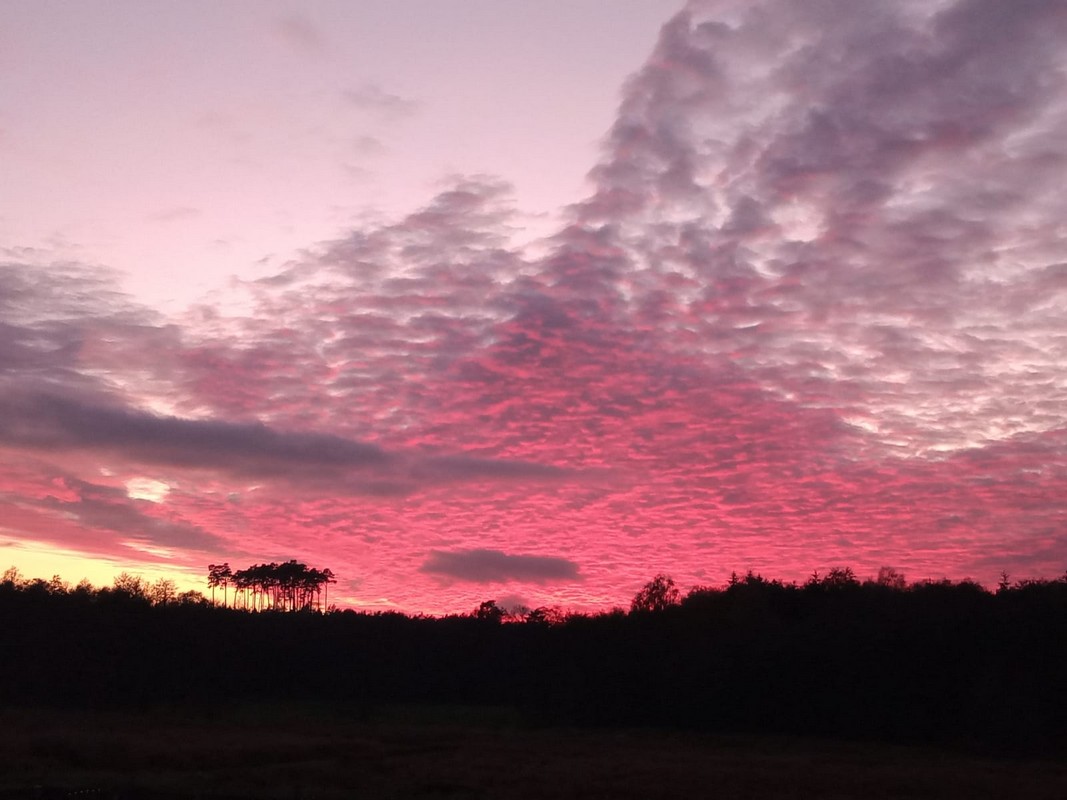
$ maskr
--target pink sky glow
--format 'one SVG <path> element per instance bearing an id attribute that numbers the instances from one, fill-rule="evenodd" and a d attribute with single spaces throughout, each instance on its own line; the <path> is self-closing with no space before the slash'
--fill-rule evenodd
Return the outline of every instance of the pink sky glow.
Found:
<path id="1" fill-rule="evenodd" d="M 432 3 L 484 54 L 453 59 L 448 77 L 383 60 L 332 85 L 293 73 L 271 101 L 237 103 L 237 78 L 224 71 L 214 96 L 173 110 L 230 132 L 217 168 L 264 173 L 244 189 L 191 174 L 153 190 L 113 171 L 124 146 L 147 158 L 160 122 L 152 106 L 128 105 L 121 137 L 91 128 L 111 149 L 62 150 L 49 168 L 110 175 L 62 193 L 62 180 L 37 176 L 20 104 L 35 112 L 57 74 L 0 63 L 1 87 L 42 80 L 0 98 L 0 160 L 18 162 L 29 200 L 20 212 L 18 180 L 0 191 L 0 398 L 0 566 L 104 582 L 121 569 L 202 587 L 207 564 L 299 559 L 340 576 L 331 600 L 360 608 L 466 612 L 483 600 L 592 609 L 624 604 L 654 573 L 669 572 L 681 586 L 723 583 L 733 569 L 798 581 L 831 566 L 851 566 L 863 578 L 891 565 L 910 578 L 1056 577 L 1067 569 L 1067 39 L 1067 11 L 1061 2 L 980 0 L 928 2 L 750 0 L 632 7 L 659 16 L 662 29 L 635 27 L 629 4 L 576 3 L 566 42 L 600 52 L 613 23 L 652 52 L 609 51 L 633 61 L 575 126 L 603 125 L 598 146 L 556 139 L 602 73 L 576 73 L 573 88 L 536 45 L 514 57 L 535 77 L 519 90 L 490 84 L 509 22 L 478 3 Z M 344 163 L 320 157 L 335 129 L 298 141 L 235 132 L 269 124 L 303 83 L 361 116 Z M 303 15 L 271 3 L 261 26 L 293 61 L 328 76 L 342 38 L 328 2 Z M 137 84 L 172 98 L 201 91 L 201 75 L 177 73 L 190 52 L 178 41 Z M 211 292 L 164 302 L 183 280 L 168 237 L 185 238 L 190 279 Z M 386 189 L 398 154 L 448 151 Z M 115 227 L 136 206 L 126 237 L 77 242 L 99 216 Z M 478 127 L 496 98 L 503 118 L 532 109 L 518 126 Z M 583 158 L 578 175 L 537 178 Z M 31 28 L 37 4 L 13 4 Z M 197 33 L 196 15 L 182 19 L 184 37 Z M 260 6 L 228 3 L 229 17 Z M 95 60 L 89 45 L 69 58 Z"/>

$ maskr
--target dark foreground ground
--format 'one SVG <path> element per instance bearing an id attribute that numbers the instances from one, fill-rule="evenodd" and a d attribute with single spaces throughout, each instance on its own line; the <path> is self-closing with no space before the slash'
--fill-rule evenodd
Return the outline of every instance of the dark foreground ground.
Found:
<path id="1" fill-rule="evenodd" d="M 1067 766 L 1063 761 L 1004 759 L 939 750 L 784 738 L 741 738 L 642 730 L 612 731 L 527 726 L 507 712 L 458 708 L 402 709 L 358 717 L 311 708 L 273 706 L 194 712 L 139 713 L 0 710 L 0 799 L 15 798 L 151 798 L 173 800 L 180 798 L 533 798 L 719 798 L 864 798 L 1022 798 L 1067 798 Z"/>

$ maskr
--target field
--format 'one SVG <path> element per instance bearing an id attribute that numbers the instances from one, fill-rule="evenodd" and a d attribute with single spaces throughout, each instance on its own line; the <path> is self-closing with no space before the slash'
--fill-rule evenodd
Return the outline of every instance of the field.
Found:
<path id="1" fill-rule="evenodd" d="M 167 798 L 481 798 L 612 798 L 829 798 L 1011 798 L 1067 798 L 1067 766 L 1063 762 L 988 758 L 939 750 L 769 737 L 727 737 L 644 730 L 597 730 L 528 726 L 507 711 L 460 708 L 397 708 L 371 715 L 349 715 L 307 706 L 272 706 L 193 711 L 122 712 L 0 711 L 0 798 Z"/>

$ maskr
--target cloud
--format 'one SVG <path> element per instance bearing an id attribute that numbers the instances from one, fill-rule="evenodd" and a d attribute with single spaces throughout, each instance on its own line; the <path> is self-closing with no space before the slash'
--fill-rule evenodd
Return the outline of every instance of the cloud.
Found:
<path id="1" fill-rule="evenodd" d="M 138 460 L 182 466 L 221 466 L 252 475 L 274 473 L 283 465 L 294 467 L 359 467 L 382 464 L 387 458 L 380 448 L 323 434 L 279 433 L 261 424 L 247 424 L 163 417 L 128 409 L 90 405 L 54 395 L 31 394 L 23 396 L 9 396 L 2 401 L 3 420 L 0 424 L 0 440 L 8 444 L 55 450 L 70 448 L 97 448 L 118 450 Z"/>
<path id="2" fill-rule="evenodd" d="M 6 464 L 0 451 L 0 506 L 3 510 L 3 532 L 26 543 L 43 542 L 68 550 L 127 561 L 166 562 L 175 565 L 192 564 L 198 567 L 203 554 L 241 550 L 225 537 L 177 516 L 170 510 L 156 504 L 132 500 L 121 486 L 91 482 L 24 457 L 15 471 Z M 77 470 L 79 464 L 69 464 Z"/>
<path id="3" fill-rule="evenodd" d="M 58 498 L 50 495 L 39 502 L 40 508 L 73 520 L 88 529 L 112 531 L 125 541 L 133 544 L 134 549 L 147 547 L 214 552 L 227 546 L 226 541 L 198 526 L 154 516 L 141 510 L 120 491 L 82 481 L 67 479 L 65 488 L 74 494 L 75 498 Z"/>
<path id="4" fill-rule="evenodd" d="M 1048 135 L 1067 124 L 1062 51 L 1054 44 L 1066 22 L 1054 5 L 1036 2 L 1014 9 L 1003 26 L 996 6 L 984 3 L 896 4 L 828 2 L 800 7 L 784 2 L 692 4 L 665 26 L 649 63 L 630 80 L 601 162 L 592 172 L 595 194 L 572 210 L 580 226 L 610 234 L 634 259 L 629 282 L 647 325 L 672 335 L 675 352 L 691 341 L 690 354 L 725 351 L 767 386 L 806 403 L 831 404 L 844 386 L 863 388 L 863 404 L 877 419 L 881 440 L 923 444 L 914 427 L 966 447 L 989 425 L 1023 427 L 1049 424 L 1037 418 L 995 418 L 993 395 L 1009 391 L 1020 409 L 1033 389 L 1020 357 L 1048 378 L 1064 354 L 1062 337 L 1049 335 L 1048 305 L 1026 320 L 1006 316 L 1003 298 L 1008 285 L 1040 307 L 1040 278 L 1062 247 L 1052 221 L 1065 210 L 1062 196 L 1054 196 L 1048 167 L 1067 155 Z M 1057 401 L 1067 400 L 1062 379 L 1053 381 Z"/>
<path id="5" fill-rule="evenodd" d="M 62 388 L 100 398 L 115 394 L 115 383 L 108 378 L 116 368 L 130 376 L 137 374 L 142 383 L 151 384 L 167 366 L 167 353 L 178 346 L 179 333 L 176 327 L 163 323 L 160 315 L 134 302 L 117 287 L 115 275 L 105 270 L 72 263 L 35 263 L 7 262 L 0 266 L 0 390 L 26 390 L 31 386 Z"/>
<path id="6" fill-rule="evenodd" d="M 373 83 L 365 83 L 358 87 L 344 91 L 342 95 L 347 105 L 357 110 L 374 114 L 384 118 L 394 120 L 410 116 L 415 113 L 418 107 L 418 103 L 414 101 L 386 91 L 378 85 Z"/>
<path id="7" fill-rule="evenodd" d="M 11 393 L 0 401 L 0 445 L 30 448 L 55 454 L 67 451 L 87 451 L 118 455 L 135 463 L 186 469 L 219 470 L 234 478 L 272 480 L 291 485 L 376 494 L 392 494 L 415 490 L 419 485 L 472 480 L 534 480 L 559 479 L 568 475 L 568 470 L 526 462 L 459 455 L 431 456 L 410 452 L 391 455 L 378 446 L 324 433 L 275 430 L 263 424 L 159 416 L 134 409 L 89 404 L 54 394 L 34 393 Z"/>
<path id="8" fill-rule="evenodd" d="M 318 26 L 305 17 L 298 15 L 292 15 L 278 20 L 274 24 L 274 31 L 280 38 L 296 51 L 306 54 L 317 54 L 323 52 L 326 48 L 326 40 Z"/>
<path id="9" fill-rule="evenodd" d="M 428 479 L 436 482 L 472 480 L 487 478 L 499 480 L 558 480 L 573 477 L 573 472 L 551 465 L 501 459 L 449 455 L 424 457 L 413 471 L 415 477 Z"/>
<path id="10" fill-rule="evenodd" d="M 368 135 L 359 135 L 353 139 L 351 146 L 353 153 L 359 156 L 364 157 L 378 156 L 386 152 L 388 148 L 379 138 Z"/>
<path id="11" fill-rule="evenodd" d="M 479 583 L 493 583 L 511 581 L 539 583 L 580 580 L 578 565 L 574 562 L 558 557 L 511 555 L 497 550 L 476 549 L 451 552 L 433 551 L 420 568 L 422 572 L 449 577 L 458 580 Z"/>

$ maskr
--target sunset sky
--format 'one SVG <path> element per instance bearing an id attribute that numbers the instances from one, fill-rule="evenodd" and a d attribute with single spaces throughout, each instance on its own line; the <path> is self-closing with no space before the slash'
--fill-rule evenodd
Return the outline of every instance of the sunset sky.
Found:
<path id="1" fill-rule="evenodd" d="M 593 609 L 623 604 L 658 571 L 682 585 L 722 584 L 733 569 L 796 581 L 836 565 L 866 577 L 890 565 L 910 578 L 1058 577 L 1067 567 L 1067 5 L 1057 0 L 747 0 L 681 3 L 656 0 L 365 0 L 188 2 L 0 0 L 0 568 L 104 584 L 123 570 L 203 589 L 207 563 L 301 560 L 339 575 L 330 599 L 351 607 L 440 613 L 469 610 L 484 600 Z"/>

